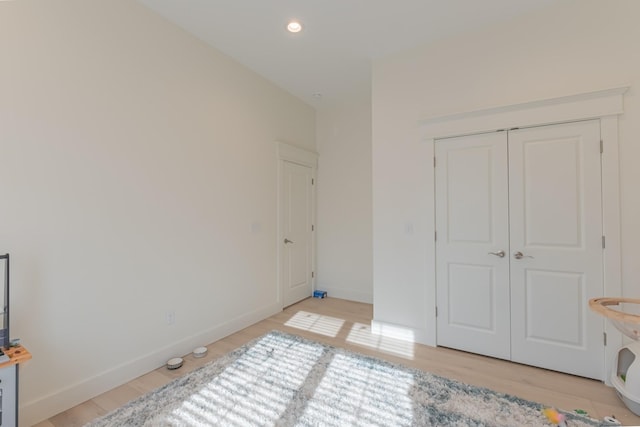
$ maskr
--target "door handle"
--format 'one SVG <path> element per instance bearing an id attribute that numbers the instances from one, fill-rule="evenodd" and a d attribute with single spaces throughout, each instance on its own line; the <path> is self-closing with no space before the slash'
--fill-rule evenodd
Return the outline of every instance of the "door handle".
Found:
<path id="1" fill-rule="evenodd" d="M 284 241 L 285 244 L 291 243 L 295 243 L 287 238 L 285 238 Z"/>
<path id="2" fill-rule="evenodd" d="M 488 254 L 494 255 L 503 258 L 505 255 L 505 251 L 501 250 L 497 252 L 488 252 Z"/>
<path id="3" fill-rule="evenodd" d="M 513 255 L 515 259 L 530 258 L 534 258 L 533 256 L 525 255 L 522 252 L 518 251 L 519 252 L 515 252 Z"/>

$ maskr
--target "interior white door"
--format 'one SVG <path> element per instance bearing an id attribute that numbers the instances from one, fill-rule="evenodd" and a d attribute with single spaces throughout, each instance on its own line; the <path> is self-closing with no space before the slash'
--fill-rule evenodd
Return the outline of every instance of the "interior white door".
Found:
<path id="1" fill-rule="evenodd" d="M 588 299 L 603 295 L 600 139 L 599 120 L 590 121 L 523 129 L 509 132 L 511 276 L 511 344 L 513 361 L 598 379 L 604 379 L 603 320 L 588 310 Z"/>
<path id="2" fill-rule="evenodd" d="M 440 140 L 435 143 L 436 163 L 436 239 L 437 321 L 438 345 L 479 353 L 505 359 L 510 359 L 510 320 L 509 267 L 507 138 L 505 133 L 488 133 Z"/>
<path id="3" fill-rule="evenodd" d="M 280 243 L 283 247 L 282 266 L 283 298 L 284 306 L 290 305 L 312 295 L 312 210 L 313 206 L 312 191 L 312 168 L 307 166 L 287 161 L 283 161 L 281 189 L 282 201 L 282 222 L 281 226 L 282 234 Z"/>

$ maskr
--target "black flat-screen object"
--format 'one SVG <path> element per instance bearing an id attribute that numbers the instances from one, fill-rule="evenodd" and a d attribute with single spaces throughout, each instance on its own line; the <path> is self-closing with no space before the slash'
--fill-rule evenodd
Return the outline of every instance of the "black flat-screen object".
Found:
<path id="1" fill-rule="evenodd" d="M 0 312 L 0 344 L 4 349 L 8 349 L 10 344 L 9 331 L 9 281 L 10 277 L 9 264 L 9 254 L 0 255 L 0 275 L 3 279 L 4 284 L 3 289 L 0 289 L 0 308 L 3 312 Z"/>

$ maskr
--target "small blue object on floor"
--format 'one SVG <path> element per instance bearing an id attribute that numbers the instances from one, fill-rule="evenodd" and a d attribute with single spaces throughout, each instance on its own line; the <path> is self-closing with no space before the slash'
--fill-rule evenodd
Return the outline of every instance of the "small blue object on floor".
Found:
<path id="1" fill-rule="evenodd" d="M 316 298 L 326 298 L 327 296 L 327 292 L 325 291 L 315 290 L 313 293 L 313 297 Z"/>

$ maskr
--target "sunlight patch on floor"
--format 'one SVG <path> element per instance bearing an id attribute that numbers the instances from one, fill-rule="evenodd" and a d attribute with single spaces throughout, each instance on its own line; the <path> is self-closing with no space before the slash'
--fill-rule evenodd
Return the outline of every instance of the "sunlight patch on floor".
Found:
<path id="1" fill-rule="evenodd" d="M 287 326 L 335 338 L 345 322 L 345 320 L 338 318 L 316 314 L 304 311 L 299 311 L 288 320 L 284 325 Z"/>
<path id="2" fill-rule="evenodd" d="M 170 425 L 177 425 L 193 427 L 201 427 L 215 425 L 235 426 L 258 425 L 272 425 L 278 421 L 289 405 L 295 393 L 305 381 L 309 373 L 323 353 L 322 347 L 306 344 L 298 344 L 294 348 L 286 338 L 270 336 L 261 340 L 252 347 L 204 387 L 196 392 L 171 413 L 168 419 L 161 420 L 163 425 L 167 420 Z"/>
<path id="3" fill-rule="evenodd" d="M 409 426 L 413 425 L 413 404 L 410 394 L 414 386 L 413 376 L 394 367 L 381 365 L 374 369 L 363 369 L 361 359 L 348 355 L 336 354 L 330 363 L 321 381 L 301 418 L 301 424 L 304 425 L 306 420 L 323 420 L 323 425 L 335 427 L 346 425 L 368 425 Z M 395 396 L 390 401 L 387 396 Z"/>
<path id="4" fill-rule="evenodd" d="M 354 323 L 345 341 L 355 344 L 360 345 L 405 358 L 410 360 L 414 360 L 414 349 L 413 334 L 406 335 L 406 339 L 395 338 L 381 335 L 373 334 L 370 326 L 362 323 Z"/>

